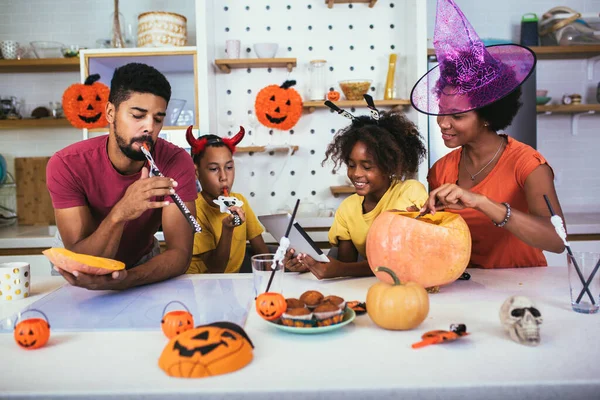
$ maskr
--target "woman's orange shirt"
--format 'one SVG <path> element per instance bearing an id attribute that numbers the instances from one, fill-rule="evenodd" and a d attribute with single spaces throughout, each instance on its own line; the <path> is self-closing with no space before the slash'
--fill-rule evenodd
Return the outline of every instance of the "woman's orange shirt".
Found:
<path id="1" fill-rule="evenodd" d="M 471 266 L 487 268 L 499 268 L 545 266 L 547 262 L 541 250 L 528 245 L 504 228 L 496 227 L 488 217 L 483 213 L 473 209 L 454 210 L 463 217 L 470 228 L 472 240 Z M 530 173 L 540 165 L 547 163 L 543 156 L 531 147 L 508 136 L 508 143 L 498 162 L 490 173 L 479 183 L 469 190 L 483 195 L 499 203 L 506 202 L 514 209 L 528 214 L 528 206 L 524 189 L 525 182 Z M 459 148 L 446 155 L 434 164 L 428 174 L 428 182 L 432 190 L 446 183 L 458 183 L 459 163 L 463 148 Z"/>

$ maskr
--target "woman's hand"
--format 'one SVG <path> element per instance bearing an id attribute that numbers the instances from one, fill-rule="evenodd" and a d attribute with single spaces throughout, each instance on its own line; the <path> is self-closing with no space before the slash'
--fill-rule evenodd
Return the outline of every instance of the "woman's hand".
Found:
<path id="1" fill-rule="evenodd" d="M 430 213 L 433 215 L 437 211 L 445 209 L 461 210 L 467 208 L 478 208 L 481 201 L 485 196 L 477 194 L 453 184 L 446 183 L 442 185 L 431 192 L 428 200 L 420 211 L 423 214 Z"/>

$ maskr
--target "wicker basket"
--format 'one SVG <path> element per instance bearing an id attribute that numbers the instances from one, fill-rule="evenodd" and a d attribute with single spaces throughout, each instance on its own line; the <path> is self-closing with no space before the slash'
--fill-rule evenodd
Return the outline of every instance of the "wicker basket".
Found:
<path id="1" fill-rule="evenodd" d="M 138 38 L 137 47 L 158 47 L 185 46 L 187 43 L 187 20 L 185 16 L 179 14 L 168 12 L 153 11 L 140 14 L 138 17 Z"/>

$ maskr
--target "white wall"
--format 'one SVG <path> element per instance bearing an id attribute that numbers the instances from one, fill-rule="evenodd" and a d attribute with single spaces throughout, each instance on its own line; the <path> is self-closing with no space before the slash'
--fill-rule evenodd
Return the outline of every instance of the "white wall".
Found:
<path id="1" fill-rule="evenodd" d="M 600 167 L 597 162 L 600 146 L 600 114 L 590 116 L 583 116 L 580 120 L 577 136 L 571 134 L 571 115 L 538 115 L 537 128 L 537 137 L 538 149 L 548 160 L 555 172 L 555 182 L 562 207 L 568 211 L 579 211 L 585 207 L 597 208 L 600 203 Z M 600 0 L 573 0 L 558 2 L 551 0 L 505 0 L 500 2 L 475 0 L 455 0 L 481 38 L 511 39 L 514 43 L 519 43 L 521 18 L 523 14 L 533 12 L 540 18 L 543 13 L 558 5 L 565 5 L 582 13 L 600 12 Z M 587 60 L 539 60 L 537 68 L 537 89 L 548 89 L 552 99 L 551 104 L 558 103 L 564 94 L 580 93 L 586 103 L 597 103 L 595 91 L 600 79 L 600 63 L 596 63 L 593 80 L 587 81 Z M 430 46 L 433 35 L 437 0 L 427 0 L 428 26 L 428 34 Z"/>

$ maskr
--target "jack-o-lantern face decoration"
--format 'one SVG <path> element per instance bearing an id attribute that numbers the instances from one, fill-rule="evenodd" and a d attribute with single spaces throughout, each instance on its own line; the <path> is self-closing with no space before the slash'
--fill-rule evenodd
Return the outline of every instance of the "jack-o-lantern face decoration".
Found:
<path id="1" fill-rule="evenodd" d="M 33 318 L 20 321 L 22 322 L 15 323 L 14 332 L 14 338 L 16 342 L 21 348 L 29 350 L 33 349 L 37 349 L 43 346 L 48 342 L 50 334 L 50 326 L 47 318 L 45 314 L 39 310 L 31 309 L 24 312 L 37 312 L 43 315 L 45 319 L 37 318 Z"/>
<path id="2" fill-rule="evenodd" d="M 182 303 L 178 301 L 172 301 L 167 304 L 163 310 L 163 316 L 161 320 L 161 328 L 166 337 L 170 339 L 178 335 L 183 332 L 193 328 L 194 326 L 194 319 L 188 308 Z M 164 314 L 168 306 L 174 303 L 182 304 L 186 311 L 179 310 L 168 312 L 170 313 Z"/>
<path id="3" fill-rule="evenodd" d="M 79 128 L 100 128 L 108 125 L 105 114 L 106 105 L 108 100 L 110 89 L 102 83 L 98 82 L 100 75 L 94 74 L 88 77 L 84 84 L 79 83 L 71 85 L 65 90 L 62 100 L 63 108 L 65 116 L 74 127 Z"/>
<path id="4" fill-rule="evenodd" d="M 287 304 L 284 297 L 279 293 L 271 292 L 267 292 L 259 295 L 256 300 L 256 308 L 257 312 L 260 316 L 266 320 L 271 321 L 278 319 L 287 309 Z"/>
<path id="5" fill-rule="evenodd" d="M 229 373 L 240 369 L 250 363 L 253 357 L 253 344 L 242 327 L 230 322 L 218 322 L 201 326 L 184 332 L 170 340 L 159 358 L 159 367 L 169 375 L 175 377 L 198 378 Z"/>
<path id="6" fill-rule="evenodd" d="M 258 93 L 255 103 L 255 111 L 258 121 L 264 126 L 280 130 L 288 130 L 295 126 L 302 114 L 302 109 L 303 105 L 301 97 L 297 91 L 290 87 L 296 84 L 296 81 L 292 80 L 284 82 L 281 86 L 274 85 L 270 85 L 264 88 Z"/>
<path id="7" fill-rule="evenodd" d="M 338 91 L 332 90 L 327 93 L 327 99 L 331 101 L 338 101 L 340 98 L 340 94 Z"/>

